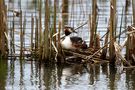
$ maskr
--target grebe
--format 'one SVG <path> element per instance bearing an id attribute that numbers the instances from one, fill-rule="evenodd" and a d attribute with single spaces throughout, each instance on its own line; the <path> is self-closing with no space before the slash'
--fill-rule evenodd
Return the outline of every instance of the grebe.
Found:
<path id="1" fill-rule="evenodd" d="M 70 34 L 74 32 L 74 33 L 78 33 L 76 32 L 75 31 L 72 27 L 65 26 L 67 27 L 64 27 L 65 36 L 63 40 L 61 42 L 62 48 L 67 49 L 73 50 L 78 49 L 87 49 L 87 45 L 85 41 L 81 39 L 83 38 L 75 36 L 70 36 Z"/>

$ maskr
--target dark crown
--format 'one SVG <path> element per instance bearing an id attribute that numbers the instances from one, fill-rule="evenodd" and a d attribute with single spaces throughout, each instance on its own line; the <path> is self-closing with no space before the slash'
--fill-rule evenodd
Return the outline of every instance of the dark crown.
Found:
<path id="1" fill-rule="evenodd" d="M 67 26 L 65 26 L 64 29 L 65 35 L 68 36 L 69 35 L 73 32 L 77 33 L 74 29 L 74 28 Z"/>

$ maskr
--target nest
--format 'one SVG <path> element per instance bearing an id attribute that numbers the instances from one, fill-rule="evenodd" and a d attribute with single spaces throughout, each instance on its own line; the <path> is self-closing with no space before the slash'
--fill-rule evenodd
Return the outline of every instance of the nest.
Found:
<path id="1" fill-rule="evenodd" d="M 101 54 L 101 52 L 98 52 L 97 54 L 97 50 L 94 50 L 93 48 L 89 48 L 84 50 L 83 49 L 79 49 L 72 51 L 74 50 L 63 50 L 65 55 L 65 61 L 69 63 L 94 63 L 103 62 L 106 60 L 103 60 L 100 58 Z M 108 62 L 107 60 L 106 62 Z"/>

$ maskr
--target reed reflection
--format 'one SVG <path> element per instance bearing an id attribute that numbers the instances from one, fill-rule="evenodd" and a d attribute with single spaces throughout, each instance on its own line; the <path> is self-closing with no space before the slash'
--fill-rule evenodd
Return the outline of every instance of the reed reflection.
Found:
<path id="1" fill-rule="evenodd" d="M 8 75 L 7 71 L 7 67 L 8 65 L 7 60 L 1 60 L 0 58 L 0 90 L 6 90 L 5 86 L 6 86 L 7 75 Z"/>

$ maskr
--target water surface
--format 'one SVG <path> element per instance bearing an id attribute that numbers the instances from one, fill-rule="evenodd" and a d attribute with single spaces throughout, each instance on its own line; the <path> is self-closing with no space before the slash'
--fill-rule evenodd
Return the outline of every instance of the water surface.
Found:
<path id="1" fill-rule="evenodd" d="M 122 71 L 124 72 L 119 73 L 117 69 L 107 64 L 103 64 L 89 65 L 91 64 L 85 65 L 79 64 L 67 65 L 63 65 L 51 64 L 53 65 L 40 64 L 39 62 L 35 61 L 21 61 L 21 62 L 18 60 L 12 61 L 10 60 L 6 61 L 0 60 L 0 90 L 135 90 L 135 70 L 133 69 L 126 69 Z"/>

